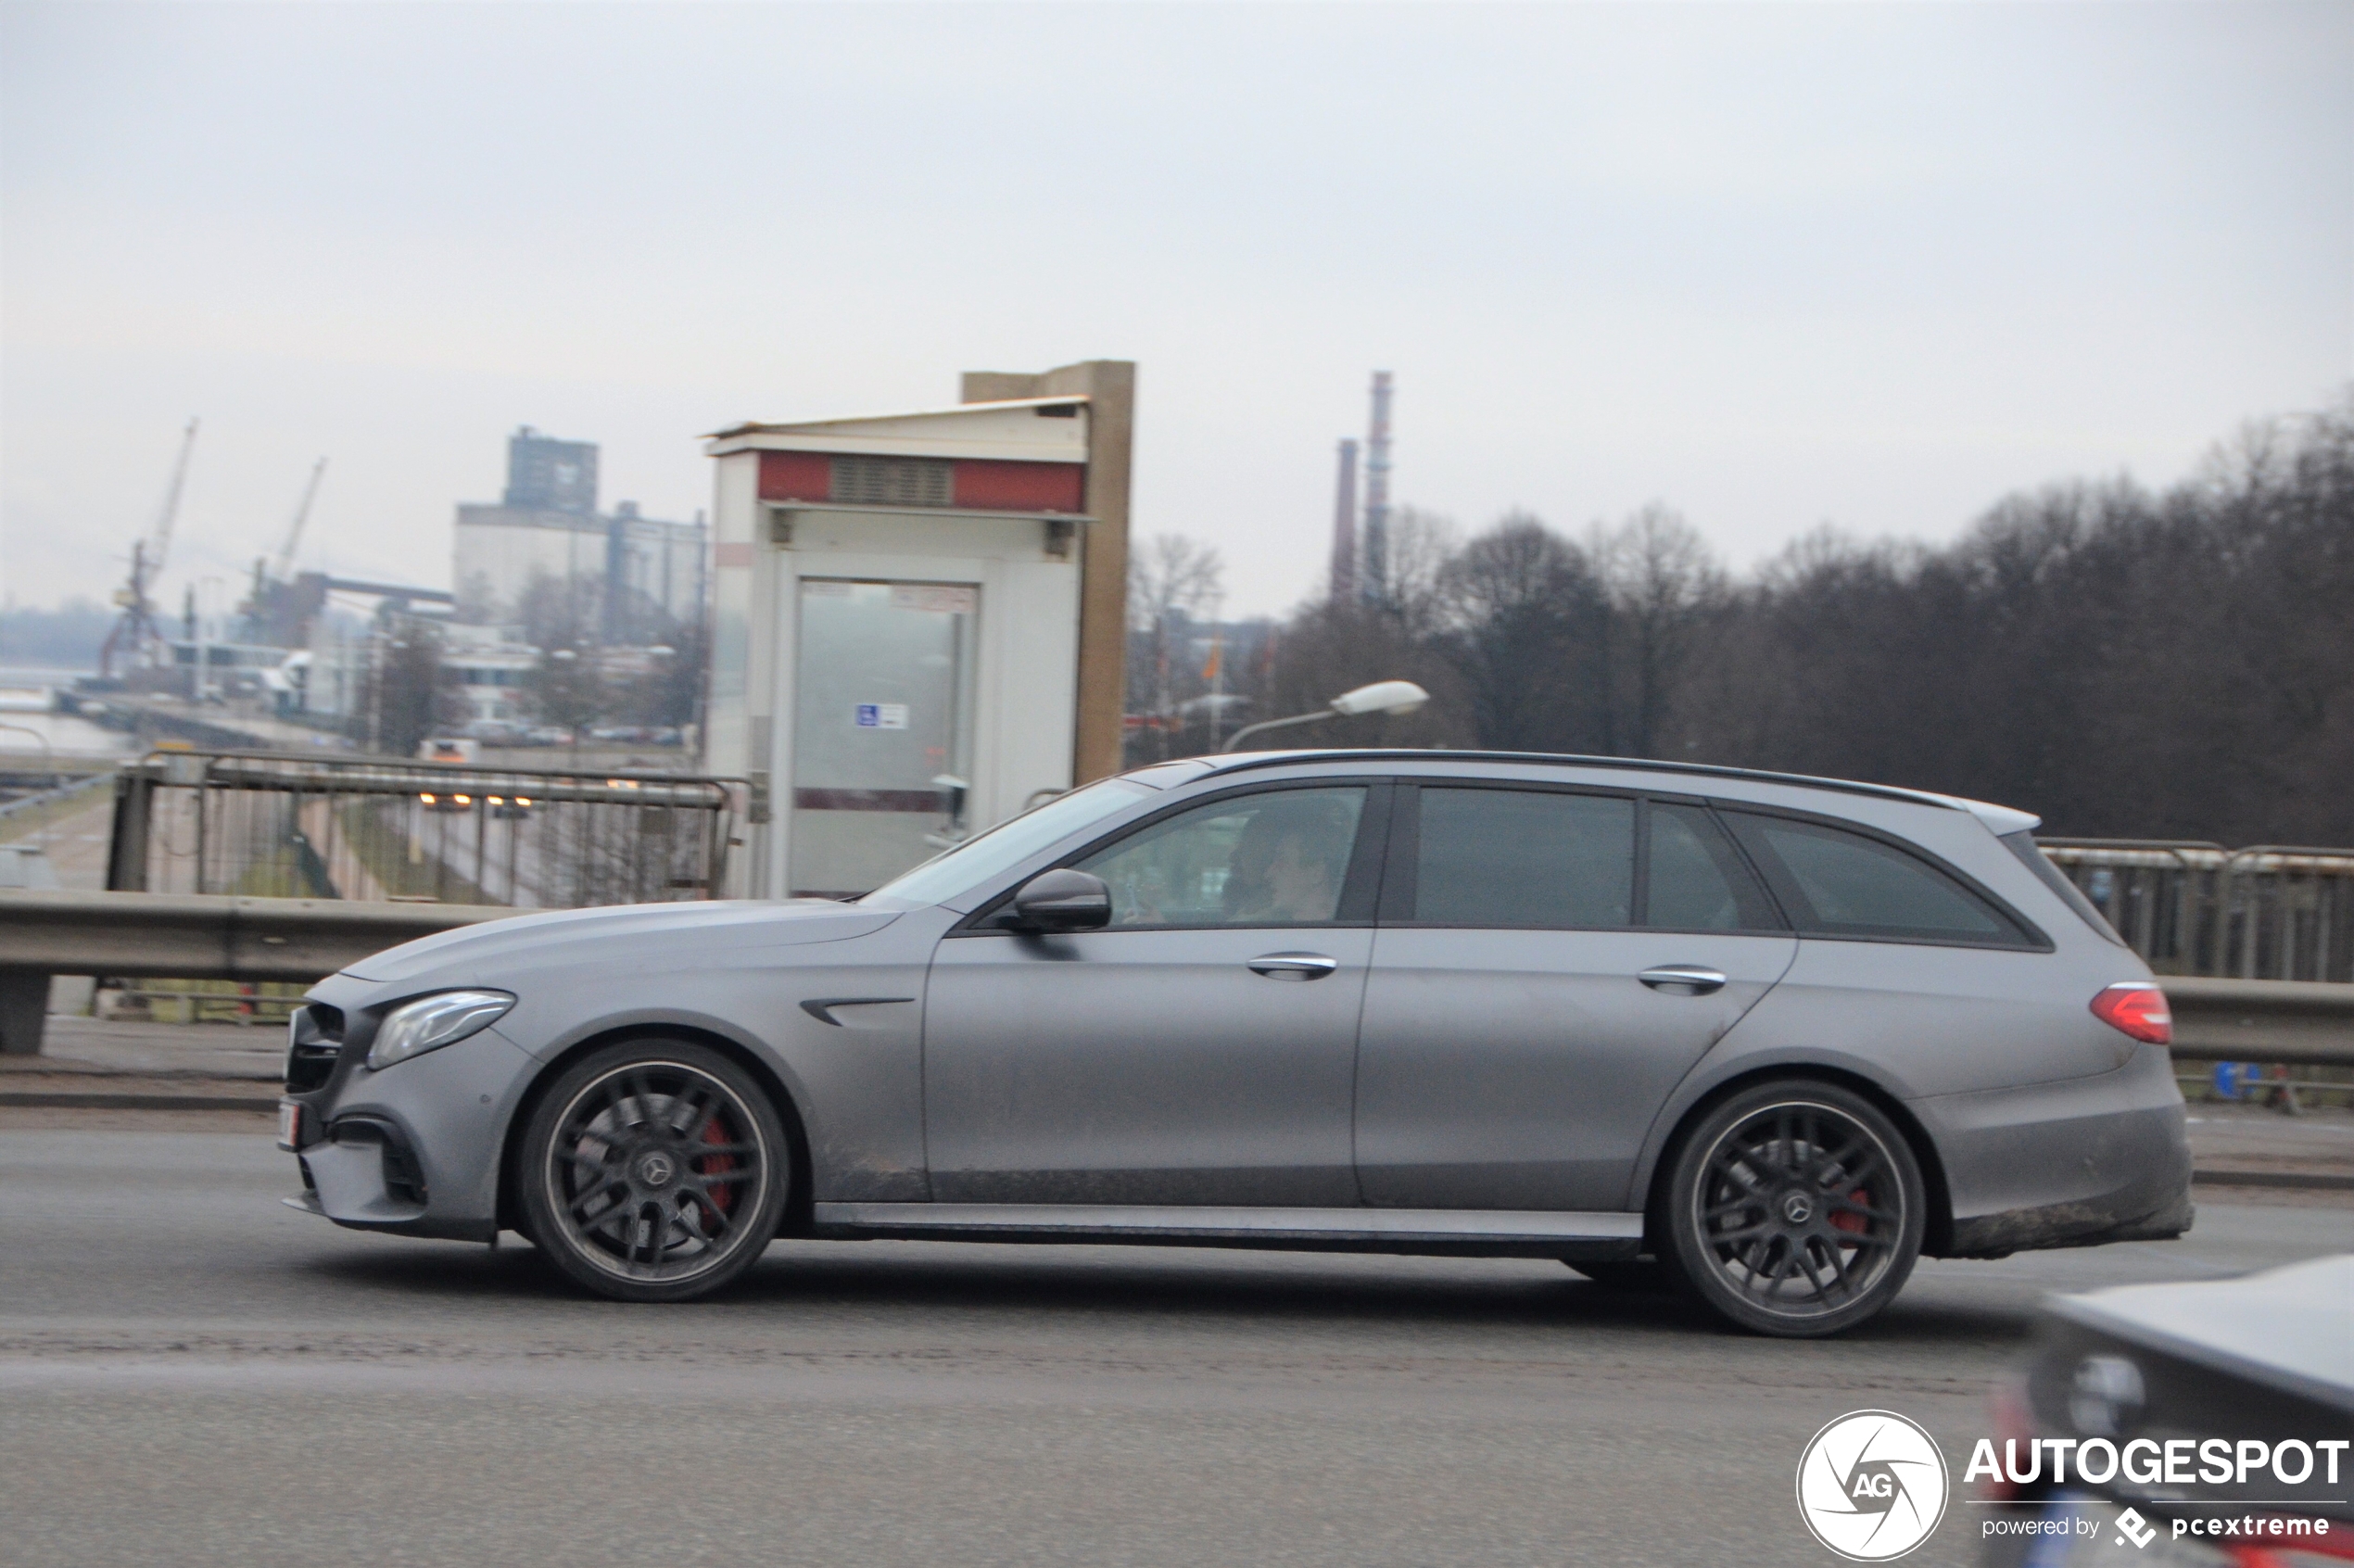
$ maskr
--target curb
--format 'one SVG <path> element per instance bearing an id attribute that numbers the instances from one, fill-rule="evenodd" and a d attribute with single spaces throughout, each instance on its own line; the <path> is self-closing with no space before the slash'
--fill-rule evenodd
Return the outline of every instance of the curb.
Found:
<path id="1" fill-rule="evenodd" d="M 2289 1189 L 2354 1191 L 2354 1175 L 2332 1173 L 2194 1170 L 2194 1182 L 2211 1185 Z"/>
<path id="2" fill-rule="evenodd" d="M 273 1112 L 278 1105 L 277 1097 L 229 1096 L 88 1092 L 0 1092 L 0 1108 L 98 1108 L 126 1110 L 244 1110 Z"/>

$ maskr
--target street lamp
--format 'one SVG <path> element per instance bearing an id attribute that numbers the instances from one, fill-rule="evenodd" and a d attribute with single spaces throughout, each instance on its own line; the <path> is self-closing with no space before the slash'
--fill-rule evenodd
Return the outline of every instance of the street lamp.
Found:
<path id="1" fill-rule="evenodd" d="M 31 736 L 41 747 L 51 780 L 52 790 L 61 787 L 61 777 L 56 765 L 54 750 L 48 737 L 40 731 L 30 727 L 10 723 L 0 723 L 0 729 Z"/>
<path id="2" fill-rule="evenodd" d="M 1245 740 L 1265 730 L 1315 722 L 1337 716 L 1358 716 L 1372 714 L 1411 714 L 1427 703 L 1428 694 L 1421 686 L 1407 680 L 1386 680 L 1355 689 L 1333 699 L 1324 709 L 1297 715 L 1260 722 L 1240 729 L 1219 749 L 1222 753 L 1237 751 Z"/>

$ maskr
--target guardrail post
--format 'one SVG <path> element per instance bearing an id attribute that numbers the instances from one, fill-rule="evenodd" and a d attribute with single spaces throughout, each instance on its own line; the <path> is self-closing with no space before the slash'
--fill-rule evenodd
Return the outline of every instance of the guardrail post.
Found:
<path id="1" fill-rule="evenodd" d="M 0 968 L 0 1056 L 36 1056 L 41 1053 L 52 976 L 43 969 Z"/>
<path id="2" fill-rule="evenodd" d="M 110 836 L 107 887 L 108 891 L 146 891 L 147 887 L 148 839 L 155 784 L 154 775 L 145 763 L 125 765 L 117 775 L 114 809 Z"/>

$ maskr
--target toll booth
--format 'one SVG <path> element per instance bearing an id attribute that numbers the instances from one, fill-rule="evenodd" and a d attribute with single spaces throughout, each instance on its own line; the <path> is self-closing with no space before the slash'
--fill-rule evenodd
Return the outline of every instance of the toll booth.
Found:
<path id="1" fill-rule="evenodd" d="M 706 438 L 715 467 L 712 673 L 705 725 L 706 766 L 752 782 L 743 846 L 731 858 L 728 891 L 747 897 L 854 896 L 1037 802 L 1119 766 L 1133 365 L 1094 361 L 1038 374 L 970 373 L 958 406 L 908 413 L 730 427 Z"/>

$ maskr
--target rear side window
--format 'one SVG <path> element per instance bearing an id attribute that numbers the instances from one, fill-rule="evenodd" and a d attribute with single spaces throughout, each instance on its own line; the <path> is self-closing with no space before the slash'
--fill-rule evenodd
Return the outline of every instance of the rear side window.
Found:
<path id="1" fill-rule="evenodd" d="M 1728 930 L 1780 930 L 1784 929 L 1727 835 L 1702 807 L 1652 802 L 1648 816 L 1646 926 L 1690 931 Z"/>
<path id="2" fill-rule="evenodd" d="M 2038 846 L 2028 829 L 2001 837 L 1999 841 L 2098 934 L 2122 947 L 2127 945 L 2100 910 L 2079 887 L 2056 866 Z"/>
<path id="3" fill-rule="evenodd" d="M 1550 791 L 1426 787 L 1421 790 L 1413 921 L 1478 927 L 1588 929 L 1630 925 L 1634 882 L 1634 803 L 1627 799 Z"/>
<path id="4" fill-rule="evenodd" d="M 1813 822 L 1728 812 L 1731 828 L 1775 886 L 1776 892 L 1803 931 L 1823 935 L 1982 945 L 2031 945 L 2032 940 L 2006 914 L 1923 858 L 1874 838 Z"/>

